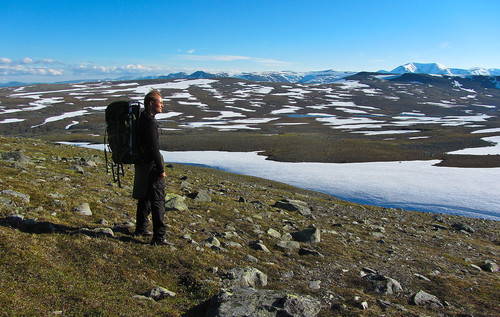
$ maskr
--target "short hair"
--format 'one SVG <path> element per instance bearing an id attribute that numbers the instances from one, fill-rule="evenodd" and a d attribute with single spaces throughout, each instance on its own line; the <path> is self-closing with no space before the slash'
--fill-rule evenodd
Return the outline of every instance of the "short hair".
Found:
<path id="1" fill-rule="evenodd" d="M 148 110 L 150 102 L 150 101 L 154 101 L 162 98 L 161 93 L 156 89 L 151 89 L 151 91 L 147 94 L 146 95 L 144 99 L 144 106 L 146 110 Z"/>

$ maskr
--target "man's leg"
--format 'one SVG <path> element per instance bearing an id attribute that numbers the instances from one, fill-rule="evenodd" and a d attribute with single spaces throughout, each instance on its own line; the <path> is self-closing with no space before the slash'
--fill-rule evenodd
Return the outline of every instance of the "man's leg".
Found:
<path id="1" fill-rule="evenodd" d="M 136 217 L 136 225 L 135 234 L 141 234 L 148 233 L 148 229 L 149 221 L 148 217 L 151 212 L 151 203 L 147 196 L 143 198 L 138 200 L 137 206 Z"/>
<path id="2" fill-rule="evenodd" d="M 153 225 L 153 237 L 152 242 L 159 242 L 165 240 L 166 232 L 166 226 L 164 222 L 165 212 L 165 180 L 156 180 L 152 185 L 151 206 L 151 210 Z"/>

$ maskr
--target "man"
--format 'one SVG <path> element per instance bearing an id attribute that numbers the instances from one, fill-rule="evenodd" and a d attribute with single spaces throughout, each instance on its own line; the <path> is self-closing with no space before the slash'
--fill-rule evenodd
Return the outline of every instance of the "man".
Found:
<path id="1" fill-rule="evenodd" d="M 144 109 L 138 121 L 138 130 L 139 143 L 142 149 L 142 164 L 135 164 L 135 173 L 133 195 L 138 201 L 137 206 L 135 235 L 152 236 L 151 245 L 172 245 L 165 239 L 166 233 L 166 226 L 164 222 L 165 208 L 165 176 L 163 159 L 159 149 L 158 135 L 158 125 L 154 115 L 162 112 L 163 106 L 162 96 L 158 90 L 153 89 L 145 96 L 144 103 Z M 148 217 L 150 213 L 152 217 L 153 227 L 153 232 L 148 230 L 148 226 L 149 222 Z"/>

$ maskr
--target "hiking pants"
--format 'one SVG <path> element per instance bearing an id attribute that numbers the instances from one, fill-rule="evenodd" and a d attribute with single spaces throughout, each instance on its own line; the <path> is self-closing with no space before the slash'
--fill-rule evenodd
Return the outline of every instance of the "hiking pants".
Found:
<path id="1" fill-rule="evenodd" d="M 153 225 L 153 241 L 161 241 L 165 239 L 166 231 L 166 226 L 164 222 L 165 210 L 165 179 L 160 180 L 154 180 L 149 182 L 146 196 L 138 200 L 137 206 L 136 223 L 136 231 L 143 232 L 147 230 L 149 222 L 148 217 L 151 213 Z"/>

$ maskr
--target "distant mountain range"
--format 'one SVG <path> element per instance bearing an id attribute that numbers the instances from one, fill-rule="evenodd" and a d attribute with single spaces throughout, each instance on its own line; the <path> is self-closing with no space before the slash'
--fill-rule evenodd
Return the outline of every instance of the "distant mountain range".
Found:
<path id="1" fill-rule="evenodd" d="M 402 65 L 396 68 L 389 72 L 383 70 L 378 72 L 387 73 L 392 73 L 396 74 L 407 73 L 417 73 L 435 75 L 462 76 L 467 75 L 494 76 L 500 76 L 500 69 L 492 68 L 489 69 L 476 67 L 469 69 L 449 68 L 439 63 L 407 63 L 409 64 Z"/>
<path id="2" fill-rule="evenodd" d="M 88 80 L 60 82 L 57 83 L 68 83 L 100 81 L 116 81 L 135 80 L 158 79 L 189 79 L 212 78 L 236 78 L 260 82 L 271 82 L 317 84 L 331 83 L 359 73 L 346 71 L 325 70 L 321 71 L 302 72 L 286 71 L 252 72 L 232 73 L 223 72 L 211 73 L 199 71 L 190 74 L 183 72 L 167 74 L 168 75 L 143 76 L 139 77 L 133 76 L 125 76 L 113 79 Z M 439 63 L 410 63 L 396 67 L 392 71 L 380 70 L 376 73 L 391 74 L 403 74 L 408 73 L 451 76 L 500 76 L 500 69 L 494 68 L 489 69 L 476 67 L 468 69 L 449 68 Z M 2 84 L 0 82 L 0 87 L 28 85 L 29 83 L 13 82 Z"/>

